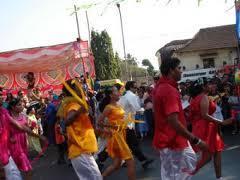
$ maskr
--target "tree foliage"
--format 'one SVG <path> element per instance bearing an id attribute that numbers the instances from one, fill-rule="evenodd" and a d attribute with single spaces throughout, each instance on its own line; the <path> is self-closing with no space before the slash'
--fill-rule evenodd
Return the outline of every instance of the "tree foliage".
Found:
<path id="1" fill-rule="evenodd" d="M 133 78 L 141 77 L 145 77 L 146 76 L 146 72 L 144 68 L 142 68 L 138 67 L 137 59 L 133 56 L 131 54 L 127 54 L 126 60 L 122 60 L 117 52 L 114 54 L 112 46 L 112 42 L 110 37 L 106 31 L 102 31 L 101 33 L 98 32 L 93 30 L 91 33 L 91 46 L 93 54 L 95 58 L 95 62 L 94 60 L 95 66 L 96 76 L 101 80 L 113 79 L 118 78 L 124 80 L 130 80 L 129 73 L 130 71 Z M 149 61 L 150 65 L 150 69 L 153 68 L 153 67 Z M 127 64 L 127 69 L 126 66 L 126 62 Z M 149 75 L 151 74 L 150 72 Z"/>
<path id="2" fill-rule="evenodd" d="M 147 59 L 143 59 L 142 61 L 142 65 L 147 67 L 148 74 L 151 76 L 154 76 L 155 74 L 154 68 L 150 61 Z"/>
<path id="3" fill-rule="evenodd" d="M 130 54 L 128 52 L 126 59 L 128 64 L 131 65 L 137 66 L 137 59 Z"/>
<path id="4" fill-rule="evenodd" d="M 106 31 L 105 30 L 100 33 L 96 31 L 92 30 L 91 35 L 91 46 L 93 54 L 95 58 L 95 67 L 96 75 L 99 79 L 103 80 L 119 78 L 120 76 L 120 65 L 119 61 L 120 59 L 118 55 L 119 54 L 114 54 L 112 46 L 112 42 L 110 37 Z"/>
<path id="5" fill-rule="evenodd" d="M 121 60 L 119 56 L 118 52 L 115 52 L 115 56 L 114 57 L 116 64 L 116 74 L 118 78 L 121 76 Z"/>

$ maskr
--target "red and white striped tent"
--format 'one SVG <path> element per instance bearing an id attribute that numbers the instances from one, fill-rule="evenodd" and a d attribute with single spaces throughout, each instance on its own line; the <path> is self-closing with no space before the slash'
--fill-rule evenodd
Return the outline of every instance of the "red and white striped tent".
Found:
<path id="1" fill-rule="evenodd" d="M 64 76 L 65 80 L 72 78 L 77 76 L 78 77 L 83 74 L 83 64 L 85 69 L 85 72 L 89 72 L 90 76 L 95 76 L 94 58 L 88 47 L 88 41 L 82 41 L 78 42 L 77 41 L 73 42 L 50 46 L 41 47 L 24 49 L 5 52 L 0 53 L 0 86 L 7 90 L 11 90 L 15 94 L 18 89 L 27 89 L 26 76 L 27 72 L 33 72 L 35 79 L 35 86 L 37 86 L 45 93 L 51 89 L 58 91 L 61 89 L 61 83 L 59 79 L 59 75 Z"/>

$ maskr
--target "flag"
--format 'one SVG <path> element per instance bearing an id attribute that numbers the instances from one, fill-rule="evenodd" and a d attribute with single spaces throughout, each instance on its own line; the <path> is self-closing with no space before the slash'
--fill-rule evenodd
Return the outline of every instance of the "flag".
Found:
<path id="1" fill-rule="evenodd" d="M 236 0 L 235 2 L 236 14 L 236 32 L 238 40 L 239 42 L 240 38 L 240 0 Z"/>

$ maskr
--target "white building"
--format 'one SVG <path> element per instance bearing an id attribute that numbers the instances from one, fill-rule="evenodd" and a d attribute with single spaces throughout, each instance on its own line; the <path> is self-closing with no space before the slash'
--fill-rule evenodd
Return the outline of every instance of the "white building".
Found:
<path id="1" fill-rule="evenodd" d="M 237 40 L 235 32 L 235 25 L 226 25 L 222 26 L 212 27 L 201 29 L 199 31 L 192 39 L 182 40 L 176 40 L 169 43 L 157 51 L 156 55 L 159 61 L 159 65 L 166 55 L 176 56 L 181 60 L 183 69 L 185 71 L 200 69 L 213 68 L 220 68 L 224 66 L 222 64 L 233 65 L 237 57 Z"/>

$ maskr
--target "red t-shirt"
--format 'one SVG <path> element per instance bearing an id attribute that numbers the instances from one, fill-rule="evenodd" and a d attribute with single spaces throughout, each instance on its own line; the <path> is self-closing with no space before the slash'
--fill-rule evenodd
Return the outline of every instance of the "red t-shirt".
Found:
<path id="1" fill-rule="evenodd" d="M 167 118 L 170 114 L 174 113 L 178 113 L 178 119 L 186 128 L 186 122 L 184 117 L 184 113 L 182 107 L 179 91 L 177 89 L 177 83 L 165 77 L 161 77 L 158 83 L 153 91 L 154 115 L 155 121 L 155 131 L 153 141 L 153 146 L 158 149 L 169 148 L 175 150 L 181 150 L 188 146 L 187 141 L 185 138 L 177 134 L 174 128 L 167 122 Z"/>

